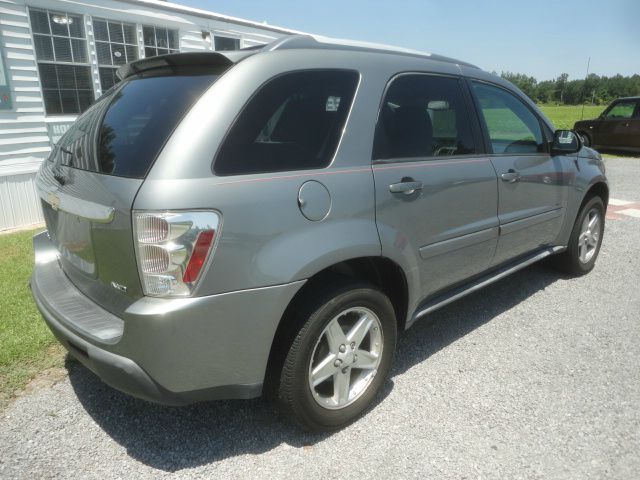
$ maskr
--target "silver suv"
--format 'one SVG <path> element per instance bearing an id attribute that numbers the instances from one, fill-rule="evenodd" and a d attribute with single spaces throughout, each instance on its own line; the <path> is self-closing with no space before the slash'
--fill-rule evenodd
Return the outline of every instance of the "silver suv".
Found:
<path id="1" fill-rule="evenodd" d="M 585 274 L 593 268 L 602 240 L 608 192 L 602 159 L 571 131 L 556 131 L 531 101 L 512 85 L 469 64 L 434 55 L 294 35 L 259 49 L 232 52 L 181 54 L 144 59 L 120 68 L 121 81 L 87 110 L 61 139 L 36 176 L 48 231 L 33 238 L 36 258 L 31 284 L 34 299 L 50 328 L 71 354 L 113 387 L 143 399 L 170 405 L 211 399 L 269 396 L 307 430 L 340 428 L 361 414 L 377 395 L 389 372 L 398 333 L 438 308 L 545 257 L 571 274 Z"/>

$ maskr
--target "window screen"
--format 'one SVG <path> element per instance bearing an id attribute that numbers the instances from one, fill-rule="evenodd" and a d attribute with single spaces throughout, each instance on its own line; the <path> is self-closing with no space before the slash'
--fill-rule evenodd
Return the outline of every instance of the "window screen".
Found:
<path id="1" fill-rule="evenodd" d="M 119 66 L 134 61 L 138 59 L 138 48 L 136 38 L 136 29 L 135 25 L 116 21 L 97 19 L 93 18 L 93 25 L 100 80 L 102 91 L 106 91 L 119 81 L 116 75 L 116 71 Z"/>
<path id="2" fill-rule="evenodd" d="M 216 51 L 232 51 L 240 49 L 240 39 L 228 37 L 218 36 L 214 36 L 214 45 Z"/>
<path id="3" fill-rule="evenodd" d="M 39 74 L 42 85 L 46 114 L 77 114 L 84 111 L 94 101 L 94 95 L 82 16 L 59 12 L 29 9 Z"/>
<path id="4" fill-rule="evenodd" d="M 359 77 L 358 72 L 333 70 L 316 70 L 288 73 L 275 78 L 264 85 L 245 107 L 224 141 L 215 161 L 214 170 L 217 175 L 229 175 L 322 168 L 330 163 L 335 153 L 353 100 Z"/>
<path id="5" fill-rule="evenodd" d="M 386 94 L 379 116 L 374 145 L 374 159 L 409 158 L 440 157 L 475 153 L 475 149 L 468 113 L 459 80 L 454 78 L 416 74 L 398 76 L 391 84 Z"/>
<path id="6" fill-rule="evenodd" d="M 485 84 L 473 82 L 473 88 L 484 120 L 491 145 L 494 154 L 521 154 L 545 152 L 547 148 L 538 119 L 523 102 L 510 93 L 500 88 Z"/>
<path id="7" fill-rule="evenodd" d="M 145 58 L 172 53 L 179 53 L 178 30 L 149 26 L 143 26 L 143 37 Z"/>

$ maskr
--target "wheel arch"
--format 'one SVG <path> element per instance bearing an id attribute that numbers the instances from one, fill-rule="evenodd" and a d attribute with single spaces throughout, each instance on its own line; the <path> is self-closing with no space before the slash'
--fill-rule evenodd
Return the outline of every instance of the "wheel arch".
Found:
<path id="1" fill-rule="evenodd" d="M 314 290 L 328 282 L 362 282 L 369 283 L 375 286 L 388 296 L 393 306 L 399 333 L 405 329 L 408 316 L 408 287 L 406 275 L 399 265 L 386 257 L 376 256 L 367 256 L 341 261 L 323 269 L 311 276 L 290 301 L 279 323 L 273 338 L 265 375 L 264 389 L 266 394 L 274 394 L 277 381 L 289 347 L 305 320 L 297 314 L 302 310 L 304 304 L 312 299 Z"/>
<path id="2" fill-rule="evenodd" d="M 609 197 L 609 188 L 606 182 L 602 181 L 597 181 L 590 186 L 585 194 L 581 204 L 581 207 L 590 199 L 595 196 L 598 196 L 602 198 L 606 211 L 608 205 Z"/>

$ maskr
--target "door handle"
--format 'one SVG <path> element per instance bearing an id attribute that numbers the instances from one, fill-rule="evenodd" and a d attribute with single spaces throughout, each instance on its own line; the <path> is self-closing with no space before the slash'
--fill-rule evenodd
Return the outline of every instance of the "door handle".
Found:
<path id="1" fill-rule="evenodd" d="M 392 193 L 402 193 L 406 195 L 411 195 L 417 191 L 423 189 L 423 183 L 415 180 L 409 177 L 404 177 L 400 182 L 389 185 L 389 191 Z"/>
<path id="2" fill-rule="evenodd" d="M 521 174 L 513 169 L 509 169 L 509 171 L 505 173 L 502 173 L 500 176 L 502 180 L 510 183 L 514 183 L 520 180 L 521 178 Z"/>

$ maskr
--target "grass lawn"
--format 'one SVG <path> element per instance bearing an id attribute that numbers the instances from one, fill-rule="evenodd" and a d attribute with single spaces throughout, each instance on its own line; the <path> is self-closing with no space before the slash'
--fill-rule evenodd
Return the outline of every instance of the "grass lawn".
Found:
<path id="1" fill-rule="evenodd" d="M 7 404 L 14 392 L 21 390 L 34 375 L 46 368 L 63 365 L 64 359 L 63 347 L 59 346 L 43 321 L 32 300 L 28 284 L 33 264 L 33 254 L 31 238 L 38 230 L 31 230 L 10 234 L 0 235 L 0 408 Z"/>
<path id="2" fill-rule="evenodd" d="M 492 134 L 492 137 L 507 140 L 518 140 L 530 136 L 530 132 L 522 123 L 514 113 L 505 108 L 487 108 L 484 112 L 489 130 Z M 543 112 L 553 123 L 557 129 L 573 129 L 574 124 L 582 118 L 587 119 L 592 119 L 599 116 L 606 106 L 584 106 L 584 115 L 582 111 L 582 106 L 575 106 L 565 105 L 561 106 L 553 105 L 538 105 Z"/>
<path id="3" fill-rule="evenodd" d="M 572 129 L 576 121 L 581 120 L 582 110 L 582 106 L 574 106 L 538 105 L 543 112 L 554 124 L 557 129 Z M 584 107 L 584 119 L 593 119 L 598 117 L 605 109 L 607 105 L 597 106 L 588 105 Z M 639 155 L 634 153 L 614 152 L 601 152 L 603 157 L 607 158 L 628 157 L 638 157 Z"/>
<path id="4" fill-rule="evenodd" d="M 583 107 L 579 105 L 577 106 L 565 105 L 561 106 L 551 105 L 539 105 L 539 107 L 543 112 L 554 124 L 557 129 L 572 129 L 575 122 L 581 120 L 582 110 Z M 584 119 L 592 119 L 598 117 L 606 107 L 606 105 L 600 106 L 585 105 L 584 108 Z"/>

